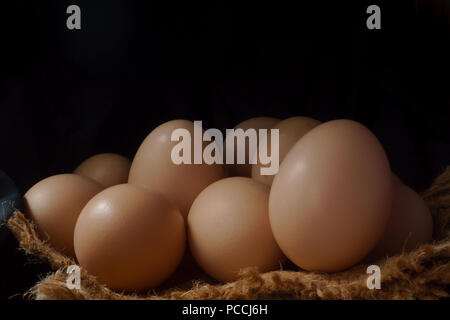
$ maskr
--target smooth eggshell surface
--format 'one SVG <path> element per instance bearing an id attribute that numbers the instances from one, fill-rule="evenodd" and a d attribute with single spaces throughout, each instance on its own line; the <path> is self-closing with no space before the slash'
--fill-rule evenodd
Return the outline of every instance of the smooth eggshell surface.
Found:
<path id="1" fill-rule="evenodd" d="M 273 147 L 278 147 L 279 153 L 279 164 L 281 164 L 288 152 L 297 141 L 309 131 L 320 124 L 320 122 L 314 119 L 306 117 L 291 117 L 280 122 L 270 129 L 278 129 L 279 131 L 279 145 Z M 261 175 L 261 168 L 267 166 L 258 161 L 257 164 L 252 165 L 252 178 L 269 186 L 272 184 L 275 175 Z M 260 142 L 259 147 L 264 154 L 272 155 L 271 134 L 270 130 L 268 132 L 267 143 Z"/>
<path id="2" fill-rule="evenodd" d="M 245 152 L 245 164 L 237 164 L 237 140 L 235 137 L 234 142 L 234 164 L 227 164 L 227 169 L 230 175 L 233 176 L 251 177 L 252 172 L 252 164 L 250 164 L 250 158 L 254 155 L 249 155 L 249 150 L 248 139 L 246 139 Z M 241 129 L 245 131 L 248 129 L 255 129 L 258 137 L 258 129 L 266 129 L 268 130 L 278 123 L 280 119 L 269 117 L 255 117 L 242 122 L 235 126 L 234 129 Z M 224 144 L 224 153 L 226 156 L 226 144 L 227 139 L 231 139 L 230 137 L 226 137 Z"/>
<path id="3" fill-rule="evenodd" d="M 174 271 L 180 262 L 185 250 L 185 228 L 183 218 L 178 210 L 166 199 L 158 193 L 134 185 L 122 184 L 107 189 L 97 195 L 86 205 L 81 214 L 76 225 L 74 239 L 76 256 L 81 266 L 103 283 L 115 290 L 136 291 L 141 291 L 153 288 L 164 282 Z"/>
<path id="4" fill-rule="evenodd" d="M 193 202 L 197 195 L 205 188 L 212 183 L 220 179 L 225 177 L 224 165 L 215 164 L 209 165 L 203 162 L 203 164 L 183 164 L 177 165 L 172 162 L 171 156 L 172 148 L 180 142 L 171 140 L 172 132 L 176 129 L 187 129 L 191 135 L 192 146 L 191 150 L 192 158 L 194 157 L 193 147 L 194 133 L 194 123 L 186 120 L 175 120 L 163 124 L 152 131 L 143 142 L 137 152 L 131 166 L 129 178 L 129 183 L 142 186 L 161 193 L 176 205 L 184 216 L 186 217 Z"/>
<path id="5" fill-rule="evenodd" d="M 375 136 L 365 126 L 350 120 L 335 120 L 323 124 L 313 129 L 299 140 L 285 158 L 272 185 L 269 203 L 270 222 L 276 240 L 287 257 L 298 266 L 306 270 L 314 271 L 333 272 L 348 268 L 360 261 L 373 249 L 385 228 L 390 213 L 392 194 L 392 177 L 388 160 L 381 145 Z"/>
<path id="6" fill-rule="evenodd" d="M 433 223 L 431 213 L 421 197 L 414 191 L 410 188 L 398 182 L 394 183 L 393 200 L 391 214 L 386 228 L 377 245 L 370 255 L 373 260 L 405 252 L 412 251 L 422 244 L 427 243 L 432 241 L 433 227 Z"/>
<path id="7" fill-rule="evenodd" d="M 27 191 L 24 197 L 24 211 L 32 218 L 35 223 L 41 238 L 45 240 L 48 236 L 50 242 L 56 249 L 65 254 L 74 256 L 74 250 L 73 239 L 75 224 L 83 208 L 91 198 L 104 189 L 102 185 L 89 178 L 74 174 L 62 174 L 49 177 L 39 182 Z"/>
<path id="8" fill-rule="evenodd" d="M 193 256 L 206 273 L 218 280 L 224 282 L 236 279 L 240 269 L 247 267 L 256 267 L 262 272 L 276 269 L 285 258 L 275 241 L 270 228 L 268 213 L 268 206 L 269 188 L 262 184 L 249 178 L 239 177 L 233 177 L 218 181 L 208 187 L 198 196 L 193 205 L 188 216 L 188 233 L 189 245 Z"/>
<path id="9" fill-rule="evenodd" d="M 100 183 L 106 188 L 115 185 L 126 183 L 128 179 L 129 172 L 131 165 L 131 161 L 128 159 L 120 155 L 111 153 L 103 153 L 91 157 L 82 162 L 75 170 L 73 173 L 88 177 Z"/>

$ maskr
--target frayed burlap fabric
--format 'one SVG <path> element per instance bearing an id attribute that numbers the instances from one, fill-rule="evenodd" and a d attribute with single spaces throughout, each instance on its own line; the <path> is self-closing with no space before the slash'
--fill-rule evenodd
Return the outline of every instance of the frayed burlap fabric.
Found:
<path id="1" fill-rule="evenodd" d="M 199 272 L 198 276 L 193 276 L 182 286 L 174 285 L 139 295 L 118 293 L 97 282 L 95 278 L 81 268 L 81 289 L 69 289 L 67 285 L 67 267 L 76 264 L 74 260 L 59 253 L 37 237 L 33 224 L 17 211 L 7 224 L 19 241 L 21 249 L 31 256 L 47 260 L 55 271 L 44 278 L 26 293 L 24 297 L 36 299 L 204 299 L 437 299 L 450 297 L 450 166 L 433 184 L 422 196 L 432 212 L 434 220 L 434 242 L 424 245 L 412 252 L 405 253 L 376 262 L 381 270 L 381 289 L 367 289 L 367 264 L 361 264 L 343 272 L 331 274 L 307 272 L 299 270 L 281 270 L 261 274 L 251 268 L 242 271 L 238 280 L 224 284 L 214 283 Z M 184 261 L 179 269 L 183 272 L 183 263 L 190 264 Z"/>

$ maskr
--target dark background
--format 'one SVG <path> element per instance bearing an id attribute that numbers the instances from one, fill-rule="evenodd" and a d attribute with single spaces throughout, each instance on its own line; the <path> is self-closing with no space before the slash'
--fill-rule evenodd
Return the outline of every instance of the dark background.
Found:
<path id="1" fill-rule="evenodd" d="M 376 134 L 384 146 L 394 172 L 408 185 L 420 192 L 450 163 L 449 34 L 444 15 L 429 6 L 417 12 L 414 1 L 311 1 L 304 3 L 214 1 L 202 2 L 74 0 L 29 1 L 15 0 L 0 3 L 1 57 L 0 82 L 0 166 L 16 183 L 22 193 L 42 178 L 55 174 L 72 171 L 82 160 L 96 153 L 115 152 L 132 158 L 140 143 L 153 128 L 165 121 L 180 118 L 204 121 L 204 127 L 231 128 L 241 121 L 258 116 L 272 116 L 283 118 L 300 115 L 313 117 L 323 121 L 339 118 L 349 118 L 362 122 Z M 10 297 L 29 288 L 47 267 L 41 264 L 25 264 L 26 259 L 15 248 L 16 244 L 10 239 L 12 245 L 0 247 L 1 272 L 9 274 L 8 279 L 1 278 L 0 297 Z M 82 31 L 71 31 L 66 28 L 66 7 L 71 4 L 80 5 L 82 12 Z M 381 7 L 382 30 L 366 29 L 366 7 L 376 3 Z"/>

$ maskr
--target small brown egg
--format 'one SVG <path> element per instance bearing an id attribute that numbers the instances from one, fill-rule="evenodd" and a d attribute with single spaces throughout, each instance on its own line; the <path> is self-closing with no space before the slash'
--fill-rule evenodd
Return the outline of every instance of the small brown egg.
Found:
<path id="1" fill-rule="evenodd" d="M 73 173 L 88 177 L 100 183 L 106 188 L 115 185 L 122 184 L 127 182 L 131 163 L 128 159 L 118 154 L 108 153 L 103 153 L 91 157 L 82 162 L 75 170 Z"/>
<path id="2" fill-rule="evenodd" d="M 227 164 L 227 170 L 231 176 L 236 176 L 251 177 L 252 165 L 250 162 L 250 158 L 254 155 L 249 155 L 249 148 L 248 139 L 246 139 L 245 154 L 245 164 L 237 164 L 237 140 L 238 139 L 234 138 L 234 164 Z M 241 129 L 245 131 L 252 128 L 256 130 L 258 135 L 258 129 L 270 129 L 280 121 L 280 119 L 269 117 L 255 117 L 242 122 L 235 126 L 234 129 Z M 224 147 L 224 154 L 226 154 L 226 139 L 230 139 L 229 135 L 225 140 Z"/>
<path id="3" fill-rule="evenodd" d="M 257 267 L 259 271 L 264 272 L 278 268 L 284 257 L 275 241 L 270 228 L 268 213 L 268 205 L 269 187 L 249 178 L 239 177 L 233 177 L 224 179 L 214 183 L 201 192 L 193 204 L 188 217 L 188 236 L 190 249 L 194 257 L 203 270 L 215 279 L 224 282 L 236 279 L 240 269 L 247 267 Z"/>
<path id="4" fill-rule="evenodd" d="M 390 214 L 392 194 L 392 176 L 388 160 L 381 145 L 375 136 L 365 126 L 350 120 L 335 120 L 320 125 L 310 131 L 297 142 L 285 158 L 272 184 L 269 202 L 269 213 L 271 226 L 275 239 L 288 258 L 298 266 L 308 271 L 334 272 L 346 269 L 360 261 L 373 249 L 384 230 Z"/>
<path id="5" fill-rule="evenodd" d="M 152 131 L 143 142 L 137 152 L 132 163 L 128 182 L 132 184 L 139 185 L 159 192 L 175 204 L 186 218 L 189 211 L 191 204 L 199 193 L 210 184 L 225 177 L 224 165 L 215 164 L 209 165 L 204 162 L 201 164 L 174 164 L 171 157 L 172 148 L 180 142 L 175 141 L 171 141 L 172 132 L 176 129 L 187 129 L 190 133 L 192 146 L 191 150 L 194 150 L 194 122 L 183 120 L 175 120 L 163 124 Z M 194 156 L 193 151 L 191 151 L 192 160 Z"/>
<path id="6" fill-rule="evenodd" d="M 81 211 L 88 201 L 98 193 L 104 189 L 102 185 L 89 178 L 73 174 L 62 174 L 49 177 L 39 182 L 29 189 L 24 196 L 24 210 L 33 220 L 41 237 L 44 241 L 48 238 L 53 247 L 63 253 L 70 256 L 74 256 L 74 251 L 73 238 L 75 225 Z"/>
<path id="7" fill-rule="evenodd" d="M 306 117 L 291 117 L 280 122 L 271 129 L 279 129 L 279 145 L 277 146 L 279 149 L 279 163 L 281 164 L 283 160 L 289 151 L 296 142 L 309 131 L 320 124 L 320 122 L 314 119 Z M 266 166 L 259 162 L 256 164 L 252 165 L 252 178 L 269 186 L 272 184 L 275 175 L 261 175 L 261 168 Z M 266 154 L 271 155 L 271 131 L 268 130 L 267 143 L 260 143 L 259 148 Z"/>
<path id="8" fill-rule="evenodd" d="M 392 208 L 389 220 L 382 236 L 374 250 L 369 254 L 370 260 L 375 260 L 381 258 L 398 254 L 402 252 L 406 252 L 414 250 L 422 244 L 427 243 L 432 241 L 433 223 L 431 213 L 421 197 L 410 188 L 400 183 L 394 183 Z"/>
<path id="9" fill-rule="evenodd" d="M 183 257 L 186 242 L 184 220 L 179 211 L 166 199 L 158 193 L 144 188 L 128 184 L 123 184 L 108 188 L 90 200 L 81 213 L 76 225 L 74 236 L 75 252 L 80 265 L 93 275 L 102 283 L 115 290 L 134 291 L 143 291 L 160 285 L 173 273 Z"/>

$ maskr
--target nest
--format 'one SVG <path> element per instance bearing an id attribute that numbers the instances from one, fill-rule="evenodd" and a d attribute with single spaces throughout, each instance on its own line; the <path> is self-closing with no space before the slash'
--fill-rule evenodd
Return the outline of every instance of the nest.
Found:
<path id="1" fill-rule="evenodd" d="M 47 243 L 38 238 L 34 225 L 23 214 L 17 211 L 7 223 L 19 241 L 20 247 L 28 255 L 48 261 L 54 272 L 46 276 L 25 294 L 26 298 L 39 299 L 109 299 L 116 300 L 139 299 L 157 300 L 162 299 L 438 299 L 450 297 L 450 166 L 422 195 L 433 216 L 434 224 L 434 243 L 422 245 L 414 251 L 400 254 L 376 262 L 381 271 L 381 289 L 368 289 L 367 280 L 369 276 L 366 272 L 368 264 L 360 264 L 342 272 L 332 274 L 308 272 L 300 270 L 280 270 L 261 274 L 254 268 L 243 269 L 238 280 L 224 284 L 216 283 L 203 274 L 188 253 L 175 275 L 164 287 L 140 295 L 115 292 L 100 283 L 91 275 L 81 268 L 81 289 L 69 289 L 66 283 L 69 276 L 67 269 L 70 265 L 75 265 L 76 261 L 56 251 Z"/>

